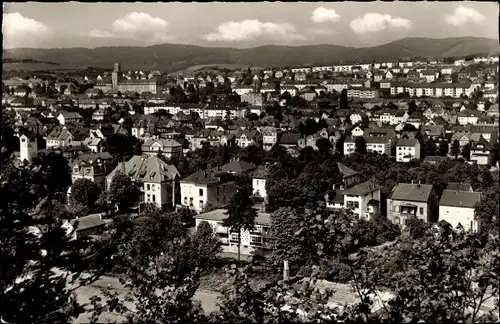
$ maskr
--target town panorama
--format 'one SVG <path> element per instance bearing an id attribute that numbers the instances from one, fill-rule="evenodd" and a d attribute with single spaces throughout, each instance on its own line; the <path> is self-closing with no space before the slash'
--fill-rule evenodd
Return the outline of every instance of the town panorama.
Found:
<path id="1" fill-rule="evenodd" d="M 0 150 L 0 315 L 1 323 L 173 323 L 177 324 L 274 323 L 488 323 L 499 322 L 499 124 L 498 89 L 499 77 L 498 4 L 473 2 L 353 3 L 5 3 L 3 6 L 2 119 Z"/>

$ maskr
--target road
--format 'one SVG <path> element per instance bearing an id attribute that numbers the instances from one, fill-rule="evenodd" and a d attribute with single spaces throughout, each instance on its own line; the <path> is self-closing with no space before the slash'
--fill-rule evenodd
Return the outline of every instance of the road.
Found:
<path id="1" fill-rule="evenodd" d="M 96 281 L 89 285 L 80 287 L 75 290 L 79 304 L 84 306 L 87 310 L 89 307 L 89 303 L 92 296 L 102 296 L 100 289 L 110 287 L 112 291 L 116 292 L 121 296 L 125 296 L 127 289 L 121 284 L 117 278 L 106 276 L 102 276 Z M 193 299 L 200 301 L 203 309 L 206 313 L 210 313 L 216 309 L 216 305 L 219 294 L 214 292 L 198 290 Z M 98 323 L 104 323 L 123 319 L 123 317 L 119 315 L 111 313 L 103 313 L 99 319 Z M 74 323 L 87 323 L 90 318 L 90 313 L 84 313 L 77 318 Z M 133 304 L 125 303 L 125 305 L 131 309 L 134 309 Z M 56 271 L 56 273 L 61 273 L 60 271 Z"/>

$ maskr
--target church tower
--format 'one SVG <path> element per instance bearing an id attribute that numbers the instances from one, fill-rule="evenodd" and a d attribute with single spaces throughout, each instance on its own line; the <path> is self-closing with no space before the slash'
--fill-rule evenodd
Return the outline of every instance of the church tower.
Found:
<path id="1" fill-rule="evenodd" d="M 117 91 L 118 89 L 118 85 L 119 75 L 121 72 L 121 67 L 120 63 L 116 62 L 114 64 L 114 68 L 112 74 L 112 90 Z"/>
<path id="2" fill-rule="evenodd" d="M 37 139 L 35 134 L 29 133 L 31 134 L 24 134 L 20 136 L 20 160 L 22 161 L 27 160 L 30 164 L 38 155 L 38 150 Z"/>

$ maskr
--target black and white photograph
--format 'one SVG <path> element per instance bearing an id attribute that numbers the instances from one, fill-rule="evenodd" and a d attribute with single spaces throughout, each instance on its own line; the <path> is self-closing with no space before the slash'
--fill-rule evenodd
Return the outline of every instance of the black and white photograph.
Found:
<path id="1" fill-rule="evenodd" d="M 143 323 L 147 324 L 414 323 L 500 323 L 499 53 L 499 3 L 494 1 L 290 2 L 71 2 L 3 2 L 2 94 L 0 140 L 0 324 Z"/>

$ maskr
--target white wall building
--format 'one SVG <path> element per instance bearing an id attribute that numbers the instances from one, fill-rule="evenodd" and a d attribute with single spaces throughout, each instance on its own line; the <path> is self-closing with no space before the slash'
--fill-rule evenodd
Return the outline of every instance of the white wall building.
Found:
<path id="1" fill-rule="evenodd" d="M 455 227 L 461 224 L 465 230 L 477 232 L 478 230 L 478 222 L 474 216 L 474 205 L 481 200 L 481 193 L 477 192 L 450 190 L 444 190 L 439 203 L 439 220 L 443 220 Z"/>

